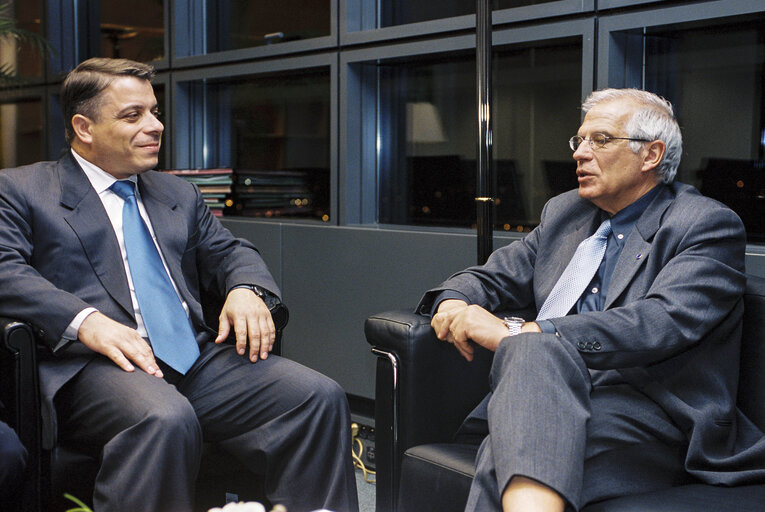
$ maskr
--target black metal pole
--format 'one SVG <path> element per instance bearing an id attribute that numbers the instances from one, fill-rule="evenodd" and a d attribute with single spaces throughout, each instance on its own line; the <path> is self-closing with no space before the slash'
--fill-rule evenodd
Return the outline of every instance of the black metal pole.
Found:
<path id="1" fill-rule="evenodd" d="M 491 107 L 492 77 L 491 61 L 492 39 L 492 19 L 491 0 L 476 0 L 476 44 L 478 135 L 476 200 L 477 242 L 477 254 L 478 264 L 484 264 L 493 250 L 493 226 L 494 202 L 492 152 L 492 130 Z"/>

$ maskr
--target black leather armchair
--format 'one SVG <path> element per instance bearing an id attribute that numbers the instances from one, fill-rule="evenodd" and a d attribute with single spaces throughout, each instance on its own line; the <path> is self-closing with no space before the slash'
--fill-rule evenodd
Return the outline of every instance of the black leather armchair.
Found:
<path id="1" fill-rule="evenodd" d="M 5 405 L 2 419 L 16 430 L 29 455 L 27 472 L 16 503 L 4 504 L 3 510 L 23 512 L 59 512 L 75 507 L 73 503 L 63 498 L 63 493 L 68 493 L 90 504 L 99 461 L 94 457 L 60 443 L 51 451 L 42 449 L 39 383 L 37 367 L 38 350 L 47 350 L 38 345 L 33 328 L 29 325 L 12 319 L 0 317 L 1 336 L 0 341 L 0 400 Z M 211 444 L 205 446 L 196 491 L 196 510 L 203 511 L 225 504 L 228 497 L 235 495 L 241 500 L 268 503 L 264 496 L 261 476 L 253 474 L 234 458 Z M 290 317 L 287 308 L 273 296 L 266 301 L 277 329 L 277 337 L 273 352 L 279 354 L 282 332 Z"/>
<path id="2" fill-rule="evenodd" d="M 429 324 L 429 319 L 415 314 L 411 310 L 385 312 L 368 318 L 365 325 L 366 339 L 378 357 L 375 404 L 377 485 L 377 511 L 463 511 L 472 480 L 477 445 L 453 443 L 453 436 L 464 418 L 487 393 L 492 353 L 481 348 L 472 363 L 467 363 L 451 346 L 436 339 Z M 765 484 L 728 488 L 697 483 L 661 491 L 608 500 L 585 507 L 586 512 L 672 511 L 677 512 L 705 510 L 727 511 L 762 510 L 765 506 Z M 749 276 L 745 298 L 743 345 L 738 401 L 740 408 L 765 431 L 765 279 Z"/>

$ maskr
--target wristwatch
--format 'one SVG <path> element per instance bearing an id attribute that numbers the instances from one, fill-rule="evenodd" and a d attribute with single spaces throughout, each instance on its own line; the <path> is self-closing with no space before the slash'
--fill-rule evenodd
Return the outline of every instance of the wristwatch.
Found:
<path id="1" fill-rule="evenodd" d="M 241 284 L 233 287 L 231 288 L 233 289 L 240 288 L 244 288 L 248 289 L 252 291 L 258 296 L 262 298 L 266 295 L 266 294 L 265 290 L 260 287 L 261 286 L 246 284 Z"/>
<path id="2" fill-rule="evenodd" d="M 503 322 L 507 328 L 510 336 L 518 335 L 521 331 L 522 326 L 525 322 L 524 318 L 516 317 L 504 317 Z"/>

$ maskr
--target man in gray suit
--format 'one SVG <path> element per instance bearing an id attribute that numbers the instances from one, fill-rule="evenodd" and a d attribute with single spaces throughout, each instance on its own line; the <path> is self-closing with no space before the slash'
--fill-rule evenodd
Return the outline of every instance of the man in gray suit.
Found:
<path id="1" fill-rule="evenodd" d="M 451 342 L 468 361 L 472 359 L 475 343 L 496 352 L 490 378 L 491 393 L 463 424 L 462 433 L 485 434 L 476 462 L 476 472 L 467 510 L 571 510 L 605 498 L 669 487 L 693 479 L 728 485 L 765 480 L 765 438 L 736 408 L 744 270 L 745 230 L 739 218 L 723 205 L 700 195 L 693 187 L 672 182 L 682 153 L 681 134 L 670 103 L 645 91 L 609 89 L 593 93 L 584 103 L 585 119 L 571 141 L 579 188 L 551 199 L 544 208 L 539 226 L 523 239 L 495 251 L 484 265 L 463 270 L 425 295 L 417 311 L 433 314 L 432 325 L 438 338 Z M 589 257 L 589 275 L 575 254 L 579 245 L 592 236 L 604 240 L 602 253 Z M 568 302 L 555 303 L 564 295 L 568 274 L 586 277 Z M 529 310 L 526 319 L 498 318 L 489 311 Z"/>
<path id="2" fill-rule="evenodd" d="M 350 419 L 345 393 L 334 381 L 305 367 L 270 353 L 275 339 L 274 323 L 262 297 L 280 292 L 256 249 L 247 241 L 234 238 L 208 210 L 198 189 L 180 178 L 151 170 L 157 165 L 163 128 L 151 84 L 152 67 L 121 59 L 89 59 L 69 74 L 61 87 L 69 149 L 58 162 L 45 162 L 0 172 L 0 312 L 36 325 L 52 353 L 40 365 L 47 447 L 58 437 L 102 457 L 93 499 L 97 511 L 189 511 L 204 440 L 215 442 L 249 466 L 266 466 L 265 489 L 271 502 L 285 504 L 291 512 L 325 508 L 354 511 L 358 508 L 350 449 Z M 224 298 L 217 333 L 205 323 L 202 306 L 203 293 Z M 150 302 L 160 296 L 160 280 L 167 298 L 160 305 Z M 162 322 L 172 316 L 176 323 L 169 328 Z M 236 344 L 222 344 L 232 333 Z M 145 271 L 157 271 L 147 281 Z"/>

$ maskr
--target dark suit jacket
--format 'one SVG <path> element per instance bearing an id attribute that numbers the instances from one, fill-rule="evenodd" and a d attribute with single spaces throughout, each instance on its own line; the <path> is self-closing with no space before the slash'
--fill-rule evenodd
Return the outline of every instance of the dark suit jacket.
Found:
<path id="1" fill-rule="evenodd" d="M 98 195 L 71 154 L 67 152 L 58 162 L 46 162 L 0 171 L 0 310 L 3 315 L 20 319 L 37 327 L 53 355 L 42 361 L 40 367 L 45 421 L 45 446 L 52 446 L 55 434 L 55 414 L 52 401 L 57 390 L 81 369 L 95 354 L 79 343 L 59 343 L 63 332 L 79 311 L 91 306 L 114 320 L 132 327 L 136 326 L 127 280 L 116 236 Z M 201 293 L 215 293 L 222 297 L 236 284 L 256 284 L 279 295 L 279 291 L 257 250 L 249 242 L 234 238 L 208 210 L 198 189 L 177 176 L 150 171 L 140 175 L 138 182 L 142 199 L 172 277 L 188 307 L 199 344 L 209 340 L 215 333 L 204 322 L 201 300 Z"/>
<path id="2" fill-rule="evenodd" d="M 695 188 L 678 183 L 663 187 L 640 218 L 626 241 L 608 287 L 605 311 L 572 315 L 552 320 L 563 342 L 574 344 L 590 370 L 615 371 L 658 403 L 687 435 L 689 447 L 686 459 L 686 471 L 710 483 L 733 484 L 765 479 L 765 440 L 762 433 L 735 407 L 739 364 L 744 273 L 745 231 L 740 219 L 726 206 L 700 195 Z M 537 312 L 572 257 L 579 243 L 594 232 L 600 221 L 599 209 L 572 190 L 550 200 L 543 210 L 540 225 L 526 237 L 494 252 L 486 264 L 457 273 L 436 289 L 427 292 L 417 311 L 428 313 L 437 294 L 446 289 L 459 291 L 473 302 L 493 311 L 527 309 Z"/>

